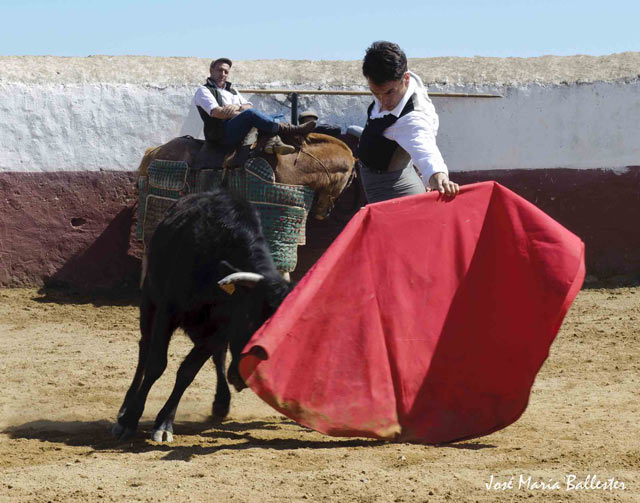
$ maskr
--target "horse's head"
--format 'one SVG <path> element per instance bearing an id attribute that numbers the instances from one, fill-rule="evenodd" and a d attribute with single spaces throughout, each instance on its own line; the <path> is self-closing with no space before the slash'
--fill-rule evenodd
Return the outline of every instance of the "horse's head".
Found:
<path id="1" fill-rule="evenodd" d="M 310 133 L 306 138 L 304 142 L 296 153 L 279 156 L 275 170 L 277 183 L 303 185 L 315 191 L 315 198 L 310 213 L 317 219 L 321 220 L 327 217 L 333 208 L 336 200 L 353 178 L 355 160 L 349 147 L 342 141 L 334 137 L 324 134 Z"/>
<path id="2" fill-rule="evenodd" d="M 355 161 L 348 163 L 346 170 L 336 172 L 332 175 L 327 176 L 327 183 L 323 186 L 319 186 L 316 190 L 316 196 L 311 211 L 312 216 L 318 220 L 323 220 L 328 217 L 335 205 L 335 202 L 340 195 L 352 182 L 356 172 L 354 167 Z"/>
<path id="3" fill-rule="evenodd" d="M 350 185 L 355 173 L 354 168 L 355 160 L 349 147 L 342 141 L 334 137 L 322 134 L 310 134 L 297 157 L 297 168 L 293 171 L 304 176 L 304 181 L 299 182 L 314 189 L 315 193 L 315 199 L 311 211 L 311 215 L 318 220 L 322 220 L 328 217 L 334 206 L 337 199 L 346 187 Z"/>

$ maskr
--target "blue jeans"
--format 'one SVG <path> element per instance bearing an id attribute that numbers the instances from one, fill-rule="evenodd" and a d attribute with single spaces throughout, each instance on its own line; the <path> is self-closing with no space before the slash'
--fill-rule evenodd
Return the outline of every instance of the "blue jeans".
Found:
<path id="1" fill-rule="evenodd" d="M 277 135 L 279 128 L 279 123 L 269 116 L 253 108 L 251 108 L 242 112 L 235 117 L 224 122 L 224 136 L 221 142 L 226 145 L 237 145 L 242 141 L 252 127 L 256 127 L 259 131 Z"/>

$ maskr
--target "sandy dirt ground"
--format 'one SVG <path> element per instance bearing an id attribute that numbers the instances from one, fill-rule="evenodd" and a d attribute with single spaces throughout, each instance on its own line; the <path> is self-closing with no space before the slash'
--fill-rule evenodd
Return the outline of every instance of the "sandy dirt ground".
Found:
<path id="1" fill-rule="evenodd" d="M 214 426 L 208 417 L 215 383 L 213 365 L 204 368 L 184 397 L 178 412 L 175 441 L 171 444 L 156 444 L 148 438 L 154 417 L 168 395 L 179 362 L 191 345 L 183 334 L 176 334 L 170 348 L 171 358 L 169 369 L 152 390 L 138 436 L 121 444 L 111 438 L 109 430 L 131 378 L 137 355 L 137 301 L 82 299 L 56 292 L 40 293 L 32 289 L 0 289 L 0 375 L 3 386 L 0 408 L 0 501 L 231 501 L 264 502 L 289 501 L 404 502 L 445 501 L 640 501 L 639 475 L 640 471 L 640 286 L 610 289 L 586 289 L 579 294 L 535 383 L 528 410 L 517 423 L 486 437 L 443 446 L 386 443 L 364 439 L 331 438 L 301 427 L 272 410 L 248 390 L 233 395 L 231 415 L 226 422 Z M 607 489 L 589 488 L 598 482 Z"/>

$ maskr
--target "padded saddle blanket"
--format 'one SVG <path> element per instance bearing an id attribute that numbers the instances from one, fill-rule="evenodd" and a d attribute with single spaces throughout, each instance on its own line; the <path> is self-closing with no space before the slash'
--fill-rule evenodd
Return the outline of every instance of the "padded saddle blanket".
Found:
<path id="1" fill-rule="evenodd" d="M 243 167 L 228 172 L 228 189 L 250 201 L 259 213 L 263 229 L 276 265 L 282 271 L 294 271 L 297 261 L 297 246 L 305 243 L 305 233 L 306 219 L 314 197 L 314 191 L 303 186 L 276 183 L 273 171 L 268 162 L 261 158 L 252 158 Z M 150 163 L 147 177 L 140 177 L 138 182 L 139 194 L 139 210 L 136 235 L 148 248 L 153 232 L 173 202 L 186 194 L 205 191 L 220 187 L 222 179 L 222 171 L 209 169 L 198 170 L 190 168 L 186 162 L 155 160 Z"/>

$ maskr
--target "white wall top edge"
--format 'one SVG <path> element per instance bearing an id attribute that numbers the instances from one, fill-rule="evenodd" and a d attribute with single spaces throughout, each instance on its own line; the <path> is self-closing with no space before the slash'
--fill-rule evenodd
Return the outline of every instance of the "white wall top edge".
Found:
<path id="1" fill-rule="evenodd" d="M 603 56 L 576 55 L 572 56 L 544 56 L 532 58 L 450 57 L 409 59 L 409 67 L 429 84 L 456 85 L 476 84 L 515 85 L 530 82 L 563 84 L 577 82 L 632 80 L 640 78 L 640 52 L 627 52 Z M 171 85 L 194 85 L 204 80 L 208 74 L 209 59 L 198 58 L 123 56 L 56 57 L 52 56 L 0 56 L 0 82 L 49 83 L 121 83 L 146 84 L 161 87 Z M 361 61 L 261 60 L 234 61 L 230 80 L 246 86 L 275 87 L 285 86 L 325 88 L 345 87 L 350 88 L 365 86 L 365 82 L 361 72 Z"/>

